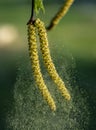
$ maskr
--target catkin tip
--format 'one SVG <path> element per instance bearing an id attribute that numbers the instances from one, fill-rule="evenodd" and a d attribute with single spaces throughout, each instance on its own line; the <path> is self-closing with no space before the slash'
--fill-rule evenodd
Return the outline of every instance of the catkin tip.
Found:
<path id="1" fill-rule="evenodd" d="M 68 95 L 64 98 L 69 101 L 71 100 L 71 96 L 69 95 Z"/>

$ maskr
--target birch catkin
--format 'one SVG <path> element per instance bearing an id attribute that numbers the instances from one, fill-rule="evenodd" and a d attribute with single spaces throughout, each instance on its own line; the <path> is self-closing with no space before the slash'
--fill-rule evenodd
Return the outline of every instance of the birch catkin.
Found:
<path id="1" fill-rule="evenodd" d="M 65 99 L 70 100 L 70 98 L 71 98 L 69 93 L 65 86 L 64 82 L 62 80 L 59 76 L 57 72 L 53 62 L 51 58 L 50 53 L 48 42 L 46 30 L 43 22 L 39 19 L 37 19 L 34 24 L 35 24 L 35 25 L 37 28 L 40 41 L 41 44 L 40 45 L 43 58 L 45 65 L 49 73 L 53 80 L 57 85 L 59 90 L 60 90 L 62 94 L 65 98 Z"/>
<path id="2" fill-rule="evenodd" d="M 28 37 L 29 49 L 29 53 L 32 66 L 34 78 L 35 78 L 36 83 L 40 90 L 44 98 L 48 103 L 51 109 L 51 110 L 55 111 L 56 109 L 55 103 L 52 97 L 51 96 L 51 95 L 48 90 L 45 83 L 44 82 L 42 74 L 40 69 L 39 60 L 37 48 L 36 37 L 36 30 L 34 26 L 35 25 L 29 24 L 28 25 Z"/>
<path id="3" fill-rule="evenodd" d="M 57 13 L 53 18 L 51 21 L 50 25 L 47 27 L 47 30 L 51 30 L 55 25 L 57 25 L 62 18 L 67 12 L 74 1 L 75 0 L 66 0 L 62 7 L 60 9 Z"/>

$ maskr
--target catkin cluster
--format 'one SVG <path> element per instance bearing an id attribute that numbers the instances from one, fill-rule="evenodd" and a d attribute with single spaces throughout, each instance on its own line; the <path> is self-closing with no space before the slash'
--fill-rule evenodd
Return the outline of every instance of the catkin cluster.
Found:
<path id="1" fill-rule="evenodd" d="M 51 57 L 49 48 L 47 35 L 44 23 L 39 19 L 38 18 L 35 22 L 35 26 L 37 27 L 40 43 L 40 46 L 44 62 L 47 69 L 54 82 L 55 82 L 58 87 L 58 89 L 61 91 L 62 95 L 66 98 L 64 99 L 70 100 L 70 98 L 71 98 L 69 93 L 65 86 L 64 82 L 62 80 L 58 74 L 55 67 Z"/>
<path id="2" fill-rule="evenodd" d="M 40 47 L 42 54 L 43 59 L 46 67 L 48 71 L 50 76 L 54 82 L 58 87 L 58 88 L 62 94 L 65 98 L 65 99 L 70 100 L 71 98 L 71 97 L 64 83 L 58 74 L 55 67 L 51 57 L 49 48 L 47 35 L 44 23 L 39 19 L 37 19 L 33 22 L 35 23 L 29 23 L 28 26 L 28 37 L 29 49 L 29 53 L 32 66 L 34 78 L 35 78 L 36 83 L 40 90 L 44 98 L 47 102 L 49 105 L 51 109 L 51 110 L 55 111 L 56 110 L 56 106 L 54 101 L 49 91 L 48 90 L 44 81 L 43 78 L 40 68 L 38 52 L 36 36 L 36 30 L 38 33 L 40 43 Z"/>
<path id="3" fill-rule="evenodd" d="M 53 18 L 51 21 L 50 25 L 47 27 L 47 30 L 51 30 L 55 25 L 57 25 L 62 18 L 67 12 L 71 6 L 73 4 L 74 0 L 66 0 L 62 7 L 60 9 L 57 13 Z"/>
<path id="4" fill-rule="evenodd" d="M 34 25 L 30 24 L 28 26 L 28 37 L 29 49 L 29 53 L 32 66 L 34 76 L 36 83 L 40 90 L 44 98 L 48 103 L 51 109 L 54 111 L 56 110 L 56 106 L 54 101 L 46 86 L 45 82 L 44 82 L 42 74 L 40 68 L 38 53 L 37 47 L 36 34 L 36 27 L 35 29 Z"/>

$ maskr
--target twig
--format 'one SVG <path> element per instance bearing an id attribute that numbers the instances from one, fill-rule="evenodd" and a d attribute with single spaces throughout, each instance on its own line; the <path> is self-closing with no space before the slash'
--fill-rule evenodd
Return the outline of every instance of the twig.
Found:
<path id="1" fill-rule="evenodd" d="M 32 0 L 31 5 L 31 16 L 27 24 L 28 25 L 29 24 L 33 24 L 34 20 L 34 10 L 35 0 Z"/>

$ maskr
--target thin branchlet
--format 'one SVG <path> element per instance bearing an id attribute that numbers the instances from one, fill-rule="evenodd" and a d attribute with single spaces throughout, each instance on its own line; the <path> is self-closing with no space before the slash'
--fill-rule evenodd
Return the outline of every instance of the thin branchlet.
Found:
<path id="1" fill-rule="evenodd" d="M 34 12 L 35 0 L 32 0 L 31 3 L 31 15 L 29 21 L 28 20 L 27 25 L 29 24 L 33 24 L 34 22 Z"/>
<path id="2" fill-rule="evenodd" d="M 63 5 L 57 13 L 53 18 L 50 23 L 48 27 L 47 26 L 47 30 L 50 30 L 58 24 L 62 18 L 62 17 L 66 16 L 65 15 L 68 11 L 72 4 L 73 4 L 74 0 L 66 0 Z"/>

